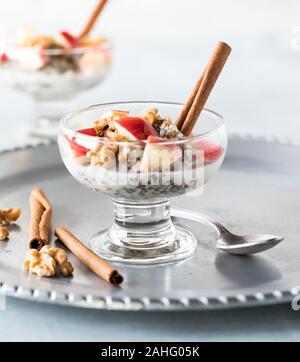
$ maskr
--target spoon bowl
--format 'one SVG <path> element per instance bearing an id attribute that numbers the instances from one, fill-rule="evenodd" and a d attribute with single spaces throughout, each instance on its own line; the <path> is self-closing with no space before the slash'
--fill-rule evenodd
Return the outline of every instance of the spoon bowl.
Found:
<path id="1" fill-rule="evenodd" d="M 176 207 L 172 207 L 171 211 L 171 215 L 175 217 L 183 218 L 203 223 L 214 228 L 218 232 L 219 238 L 216 245 L 216 248 L 225 252 L 236 255 L 247 255 L 259 253 L 270 249 L 274 247 L 278 244 L 284 239 L 283 237 L 269 234 L 238 235 L 231 232 L 220 223 L 205 215 L 195 212 L 183 209 Z"/>
<path id="2" fill-rule="evenodd" d="M 230 235 L 226 234 L 226 237 L 223 233 L 222 238 L 220 238 L 215 246 L 220 250 L 236 255 L 246 255 L 259 253 L 270 249 L 274 247 L 280 243 L 283 239 L 285 238 L 269 234 L 260 234 L 243 236 L 230 234 Z M 231 243 L 224 242 L 225 238 L 227 240 L 229 235 Z"/>

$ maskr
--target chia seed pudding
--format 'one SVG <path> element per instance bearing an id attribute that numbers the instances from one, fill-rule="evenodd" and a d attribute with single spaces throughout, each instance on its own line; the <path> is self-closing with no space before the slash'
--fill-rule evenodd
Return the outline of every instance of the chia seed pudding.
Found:
<path id="1" fill-rule="evenodd" d="M 181 195 L 201 188 L 220 166 L 224 157 L 224 149 L 220 146 L 205 140 L 197 140 L 193 141 L 193 137 L 184 137 L 170 118 L 161 116 L 157 108 L 151 108 L 135 116 L 130 116 L 128 111 L 116 110 L 106 112 L 95 121 L 91 128 L 82 129 L 70 132 L 66 129 L 59 141 L 63 160 L 70 173 L 81 183 L 96 191 L 105 193 L 119 200 L 129 200 L 136 201 L 161 199 Z"/>

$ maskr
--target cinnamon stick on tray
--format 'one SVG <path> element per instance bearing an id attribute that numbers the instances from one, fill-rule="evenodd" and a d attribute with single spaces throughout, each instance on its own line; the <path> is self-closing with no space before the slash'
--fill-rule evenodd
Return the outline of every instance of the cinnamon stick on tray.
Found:
<path id="1" fill-rule="evenodd" d="M 223 42 L 218 42 L 214 52 L 200 78 L 196 84 L 191 95 L 185 105 L 182 111 L 176 121 L 176 124 L 179 130 L 186 136 L 190 135 L 211 92 L 222 70 L 231 51 L 231 47 Z"/>
<path id="2" fill-rule="evenodd" d="M 83 37 L 87 35 L 91 30 L 95 23 L 98 17 L 102 11 L 108 0 L 99 0 L 98 4 L 97 5 L 87 23 L 84 28 L 79 37 Z"/>
<path id="3" fill-rule="evenodd" d="M 112 266 L 98 256 L 89 249 L 83 244 L 69 231 L 64 227 L 57 227 L 55 230 L 55 235 L 77 258 L 91 270 L 100 277 L 106 281 L 116 285 L 123 283 L 123 276 Z"/>
<path id="4" fill-rule="evenodd" d="M 51 225 L 52 211 L 52 206 L 44 193 L 41 189 L 32 189 L 30 196 L 30 214 L 29 237 L 29 249 L 35 249 L 40 250 L 44 245 L 49 245 L 49 230 Z"/>

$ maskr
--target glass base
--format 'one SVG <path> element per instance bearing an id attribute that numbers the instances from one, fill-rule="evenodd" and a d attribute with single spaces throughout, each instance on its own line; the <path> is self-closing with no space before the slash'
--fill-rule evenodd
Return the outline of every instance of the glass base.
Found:
<path id="1" fill-rule="evenodd" d="M 170 210 L 169 201 L 154 203 L 149 205 L 133 204 L 130 205 L 116 202 L 114 202 L 115 212 L 115 219 L 111 228 L 103 230 L 99 232 L 91 238 L 90 245 L 93 251 L 100 256 L 105 259 L 116 262 L 135 264 L 154 264 L 174 262 L 184 259 L 192 255 L 196 248 L 197 244 L 197 240 L 192 233 L 180 227 L 174 226 L 170 217 Z"/>
<path id="2" fill-rule="evenodd" d="M 193 234 L 186 230 L 180 227 L 175 227 L 176 233 L 176 239 L 167 245 L 155 248 L 151 247 L 139 248 L 131 247 L 127 245 L 120 246 L 115 244 L 110 238 L 108 229 L 101 231 L 91 238 L 90 245 L 93 251 L 102 258 L 115 262 L 135 264 L 154 264 L 174 262 L 184 259 L 192 255 L 195 250 L 197 245 L 197 241 Z"/>
<path id="3" fill-rule="evenodd" d="M 58 118 L 56 121 L 52 120 L 51 121 L 45 118 L 41 118 L 41 119 L 36 120 L 34 124 L 29 128 L 29 134 L 30 136 L 40 138 L 52 140 L 56 141 L 58 136 L 59 120 Z"/>

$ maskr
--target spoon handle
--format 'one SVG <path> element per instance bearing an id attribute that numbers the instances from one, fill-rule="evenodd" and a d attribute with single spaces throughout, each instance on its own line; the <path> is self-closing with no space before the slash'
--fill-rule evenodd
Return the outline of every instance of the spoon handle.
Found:
<path id="1" fill-rule="evenodd" d="M 227 231 L 227 229 L 221 224 L 210 217 L 197 212 L 192 211 L 181 208 L 180 207 L 172 206 L 171 209 L 171 216 L 183 218 L 199 222 L 201 222 L 207 225 L 212 227 L 218 232 L 219 236 L 223 233 Z"/>

